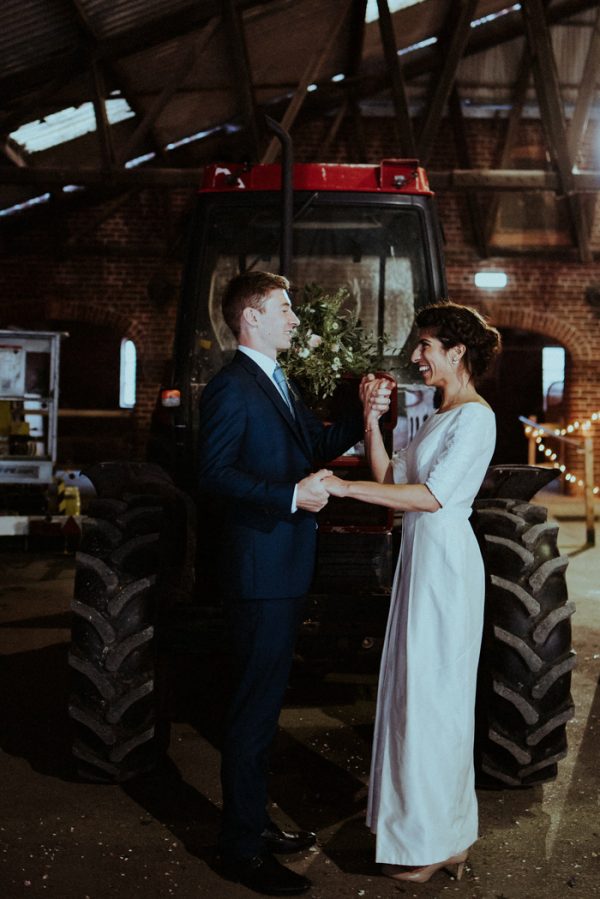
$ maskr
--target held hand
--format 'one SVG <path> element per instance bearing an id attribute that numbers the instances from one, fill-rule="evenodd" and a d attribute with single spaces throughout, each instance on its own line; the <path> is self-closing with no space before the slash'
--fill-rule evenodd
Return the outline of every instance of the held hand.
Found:
<path id="1" fill-rule="evenodd" d="M 324 481 L 331 476 L 331 471 L 323 469 L 308 476 L 298 483 L 296 502 L 297 507 L 307 511 L 316 513 L 326 506 L 329 498 L 329 494 L 324 485 Z"/>
<path id="2" fill-rule="evenodd" d="M 346 495 L 349 483 L 335 476 L 332 475 L 326 478 L 322 483 L 331 496 L 342 497 Z"/>
<path id="3" fill-rule="evenodd" d="M 363 377 L 359 390 L 361 400 L 363 404 L 364 415 L 366 422 L 371 424 L 377 421 L 381 416 L 387 412 L 390 406 L 390 399 L 394 384 L 393 379 L 386 377 L 378 378 L 371 373 Z"/>

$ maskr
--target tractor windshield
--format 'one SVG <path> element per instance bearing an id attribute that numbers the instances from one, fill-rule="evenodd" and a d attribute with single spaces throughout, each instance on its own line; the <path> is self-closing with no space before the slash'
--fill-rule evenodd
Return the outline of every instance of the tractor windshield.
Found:
<path id="1" fill-rule="evenodd" d="M 398 350 L 404 347 L 410 333 L 415 310 L 439 297 L 441 288 L 439 250 L 422 198 L 393 196 L 394 202 L 357 201 L 355 194 L 350 205 L 338 194 L 299 198 L 293 223 L 293 262 L 289 275 L 295 300 L 301 300 L 303 286 L 311 283 L 333 294 L 341 287 L 348 289 L 350 308 L 356 312 L 365 330 L 376 336 L 387 336 L 388 345 Z M 194 331 L 196 336 L 194 381 L 204 381 L 223 364 L 224 356 L 235 348 L 235 341 L 222 317 L 220 303 L 224 288 L 230 278 L 244 270 L 258 269 L 279 272 L 280 209 L 270 194 L 268 205 L 254 194 L 230 202 L 209 202 L 196 258 L 198 266 L 197 294 L 193 305 L 197 311 Z"/>

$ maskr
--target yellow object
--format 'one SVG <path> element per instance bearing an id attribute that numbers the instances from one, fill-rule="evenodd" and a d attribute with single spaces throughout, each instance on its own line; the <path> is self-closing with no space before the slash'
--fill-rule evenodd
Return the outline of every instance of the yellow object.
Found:
<path id="1" fill-rule="evenodd" d="M 81 514 L 81 505 L 79 488 L 75 486 L 65 486 L 64 481 L 58 481 L 57 487 L 58 497 L 58 503 L 59 515 L 77 516 Z"/>

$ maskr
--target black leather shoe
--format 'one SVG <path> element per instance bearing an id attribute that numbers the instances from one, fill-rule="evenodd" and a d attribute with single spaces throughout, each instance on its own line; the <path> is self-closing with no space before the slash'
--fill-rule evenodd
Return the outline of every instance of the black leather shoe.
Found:
<path id="1" fill-rule="evenodd" d="M 290 832 L 281 830 L 274 822 L 270 822 L 261 835 L 265 847 L 269 852 L 276 853 L 291 853 L 301 851 L 308 848 L 314 844 L 316 840 L 316 834 L 308 831 Z"/>
<path id="2" fill-rule="evenodd" d="M 253 858 L 227 862 L 223 860 L 220 864 L 220 873 L 229 880 L 240 883 L 246 887 L 259 893 L 274 896 L 290 896 L 299 895 L 309 890 L 311 883 L 307 878 L 292 871 L 281 864 L 272 854 L 266 852 Z"/>

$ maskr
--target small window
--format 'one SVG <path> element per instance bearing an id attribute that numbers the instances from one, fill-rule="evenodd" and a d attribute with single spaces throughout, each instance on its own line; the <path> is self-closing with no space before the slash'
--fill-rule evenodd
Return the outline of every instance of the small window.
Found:
<path id="1" fill-rule="evenodd" d="M 121 408 L 131 408 L 135 407 L 136 399 L 136 362 L 137 356 L 136 347 L 133 341 L 129 339 L 124 339 L 121 341 L 120 364 L 120 379 L 119 404 Z"/>
<path id="2" fill-rule="evenodd" d="M 563 347 L 555 346 L 545 346 L 542 350 L 542 371 L 543 385 L 544 411 L 548 412 L 551 407 L 559 405 L 563 401 L 565 374 L 565 351 Z"/>

